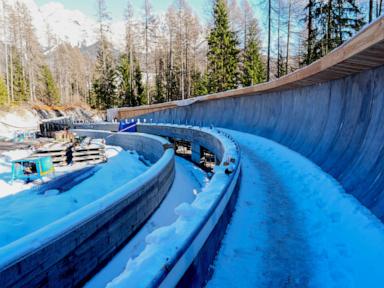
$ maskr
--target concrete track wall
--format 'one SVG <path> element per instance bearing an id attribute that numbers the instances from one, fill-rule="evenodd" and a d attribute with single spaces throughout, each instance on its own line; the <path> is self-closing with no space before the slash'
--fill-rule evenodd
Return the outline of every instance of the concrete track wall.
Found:
<path id="1" fill-rule="evenodd" d="M 140 132 L 181 139 L 206 148 L 213 152 L 220 163 L 209 183 L 204 186 L 203 190 L 191 204 L 190 208 L 196 215 L 192 212 L 190 217 L 175 220 L 175 225 L 179 221 L 187 223 L 188 229 L 177 226 L 183 231 L 181 236 L 177 233 L 163 240 L 159 240 L 157 249 L 153 246 L 147 247 L 149 252 L 135 264 L 131 265 L 130 274 L 127 278 L 116 284 L 117 287 L 203 287 L 212 274 L 212 264 L 219 248 L 236 203 L 238 192 L 238 186 L 240 182 L 241 157 L 239 149 L 236 144 L 223 132 L 218 133 L 215 129 L 200 129 L 196 127 L 173 125 L 157 125 L 139 124 L 136 129 Z M 182 242 L 168 243 L 172 237 L 183 238 Z M 162 246 L 162 241 L 168 242 L 166 246 Z M 176 249 L 171 245 L 178 245 Z M 225 167 L 230 169 L 225 171 Z M 152 259 L 156 259 L 154 264 Z M 146 273 L 142 271 L 150 271 Z"/>
<path id="2" fill-rule="evenodd" d="M 359 200 L 383 221 L 384 217 L 384 65 L 375 69 L 369 70 L 344 78 L 301 88 L 258 94 L 200 102 L 186 106 L 164 110 L 141 116 L 139 118 L 152 119 L 153 122 L 186 123 L 207 126 L 211 125 L 233 129 L 260 135 L 278 142 L 300 153 L 313 161 L 338 180 L 346 190 Z"/>
<path id="3" fill-rule="evenodd" d="M 0 287 L 67 287 L 80 286 L 118 252 L 123 245 L 133 236 L 155 210 L 164 198 L 173 182 L 174 176 L 174 153 L 167 141 L 155 136 L 136 134 L 116 134 L 110 138 L 111 133 L 99 131 L 85 131 L 77 131 L 78 134 L 101 138 L 106 138 L 108 143 L 122 146 L 126 149 L 133 149 L 155 163 L 146 172 L 102 198 L 33 233 L 10 244 L 10 247 L 0 248 Z"/>

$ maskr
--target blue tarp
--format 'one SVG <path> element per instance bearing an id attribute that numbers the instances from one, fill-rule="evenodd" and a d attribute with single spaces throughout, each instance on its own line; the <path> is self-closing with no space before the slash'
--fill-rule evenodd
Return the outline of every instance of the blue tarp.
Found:
<path id="1" fill-rule="evenodd" d="M 123 120 L 119 122 L 119 131 L 122 132 L 137 132 L 137 121 L 135 121 Z"/>

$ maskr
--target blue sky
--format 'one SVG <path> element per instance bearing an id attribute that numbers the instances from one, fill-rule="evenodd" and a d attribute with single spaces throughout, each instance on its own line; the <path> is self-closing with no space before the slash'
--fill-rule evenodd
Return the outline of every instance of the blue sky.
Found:
<path id="1" fill-rule="evenodd" d="M 87 15 L 93 17 L 95 16 L 96 6 L 96 0 L 35 0 L 39 6 L 51 2 L 59 2 L 63 4 L 67 9 L 76 9 L 81 11 Z M 113 20 L 122 20 L 127 1 L 123 0 L 106 0 L 107 5 L 110 12 L 112 16 Z M 210 0 L 186 0 L 189 4 L 203 20 L 207 17 L 207 4 Z M 168 7 L 174 0 L 152 0 L 151 2 L 153 9 L 155 13 L 166 11 Z M 134 7 L 136 15 L 140 12 L 144 1 L 140 0 L 132 0 L 131 2 Z"/>

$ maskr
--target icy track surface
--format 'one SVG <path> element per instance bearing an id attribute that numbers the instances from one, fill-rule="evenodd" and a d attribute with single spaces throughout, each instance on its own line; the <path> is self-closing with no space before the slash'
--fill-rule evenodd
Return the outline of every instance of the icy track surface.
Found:
<path id="1" fill-rule="evenodd" d="M 294 152 L 272 141 L 249 134 L 225 130 L 237 140 L 241 148 L 242 158 L 242 178 L 238 202 L 222 246 L 215 263 L 215 272 L 207 287 L 357 287 L 384 287 L 384 225 L 353 197 L 346 193 L 337 182 L 313 163 Z"/>
<path id="2" fill-rule="evenodd" d="M 106 152 L 109 159 L 107 163 L 101 164 L 101 168 L 91 177 L 82 182 L 68 191 L 60 194 L 52 194 L 44 195 L 38 194 L 32 189 L 24 191 L 19 191 L 15 194 L 6 196 L 0 199 L 0 248 L 56 220 L 61 218 L 90 203 L 100 198 L 144 172 L 148 168 L 143 162 L 139 160 L 139 155 L 135 152 L 122 150 L 120 147 L 109 146 Z M 6 183 L 2 180 L 0 175 L 0 188 L 4 188 Z M 4 169 L 7 167 L 0 165 Z"/>
<path id="3" fill-rule="evenodd" d="M 135 258 L 144 250 L 146 243 L 145 238 L 153 231 L 163 226 L 168 225 L 175 221 L 177 216 L 173 210 L 182 202 L 191 203 L 196 198 L 196 193 L 200 192 L 207 182 L 206 173 L 192 163 L 180 157 L 175 157 L 176 172 L 173 184 L 168 194 L 156 211 L 141 229 L 117 255 L 94 277 L 84 286 L 87 288 L 100 288 L 105 286 L 124 271 L 126 265 L 130 258 Z"/>

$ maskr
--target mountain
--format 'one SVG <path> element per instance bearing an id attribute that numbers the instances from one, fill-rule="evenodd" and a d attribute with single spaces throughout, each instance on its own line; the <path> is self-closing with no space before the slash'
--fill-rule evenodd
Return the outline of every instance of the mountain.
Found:
<path id="1" fill-rule="evenodd" d="M 70 10 L 65 8 L 63 4 L 56 2 L 51 2 L 39 7 L 34 0 L 19 0 L 19 2 L 24 3 L 30 11 L 32 18 L 32 22 L 34 26 L 36 34 L 41 45 L 46 49 L 52 48 L 57 43 L 66 42 L 71 44 L 72 46 L 85 47 L 94 45 L 97 41 L 98 24 L 95 20 L 78 10 Z M 123 22 L 113 22 L 111 26 L 110 40 L 116 49 L 122 49 L 124 46 L 124 37 L 125 31 Z M 16 0 L 5 0 L 6 3 L 11 6 L 15 5 Z"/>
<path id="2" fill-rule="evenodd" d="M 40 7 L 39 10 L 40 13 L 39 17 L 44 20 L 45 27 L 36 27 L 37 31 L 45 32 L 45 36 L 41 33 L 37 34 L 42 34 L 41 41 L 44 47 L 48 46 L 48 33 L 58 40 L 58 42 L 64 41 L 69 43 L 73 46 L 88 46 L 94 44 L 97 40 L 97 24 L 94 20 L 77 10 L 68 10 L 60 3 L 51 2 Z"/>

